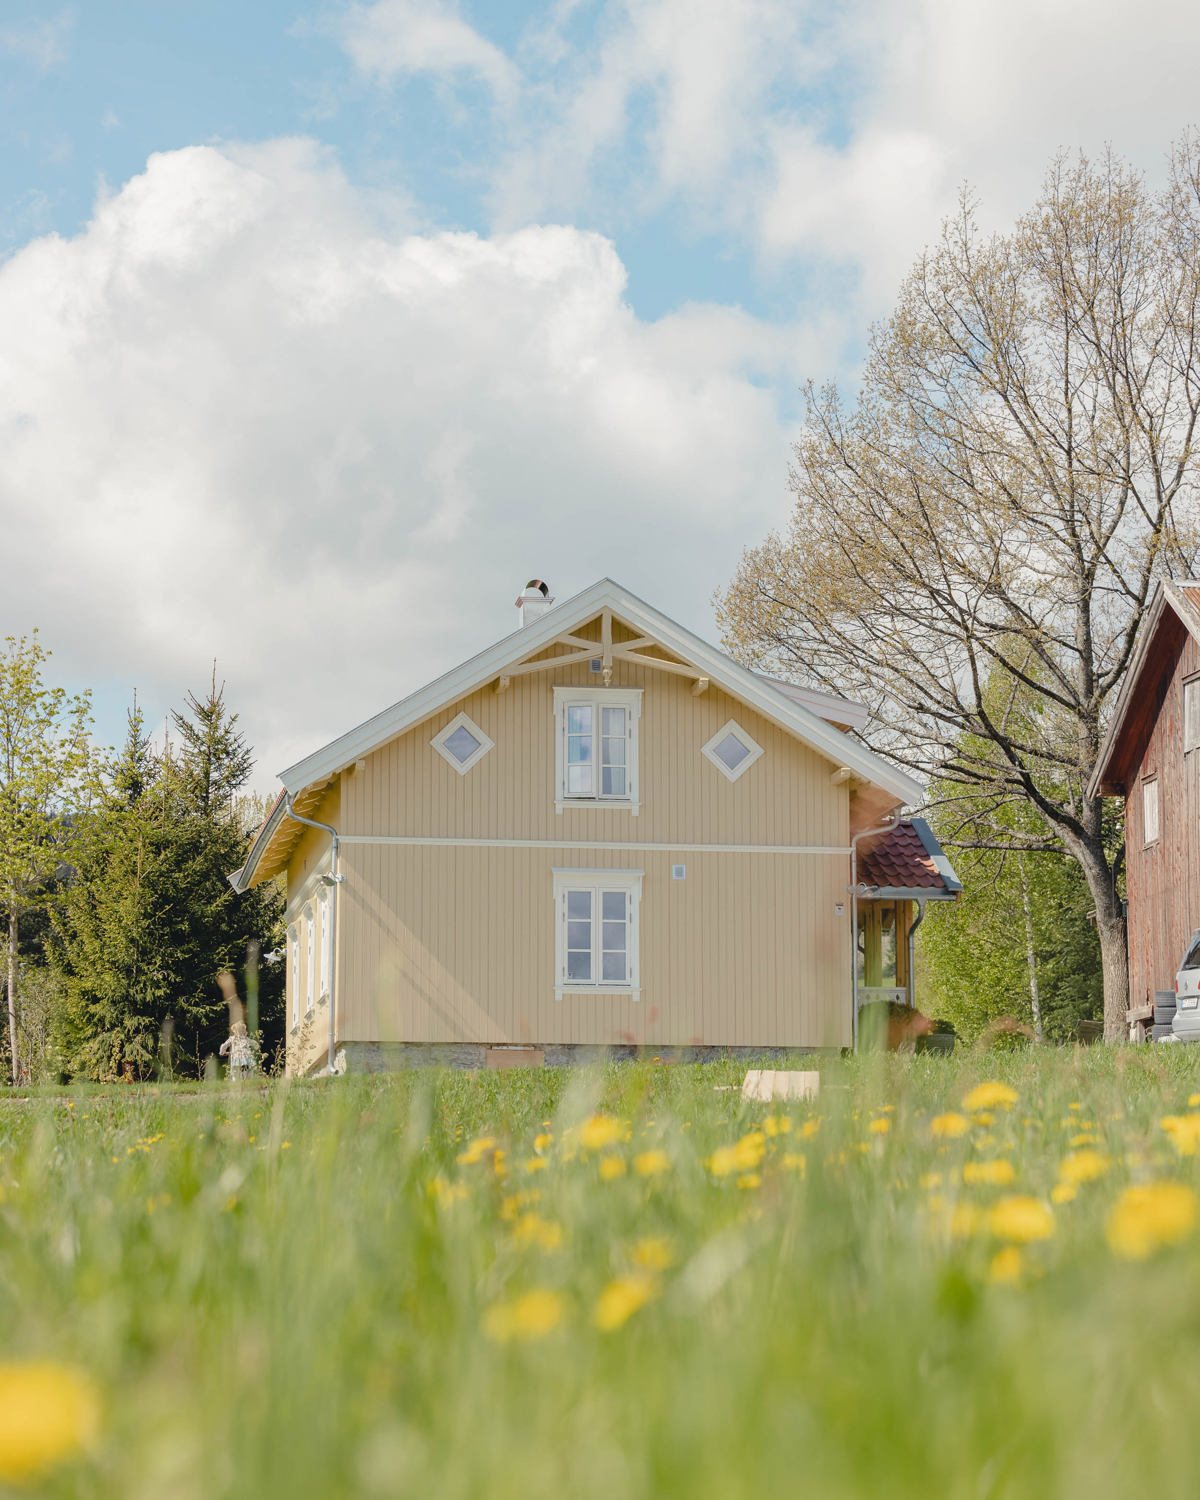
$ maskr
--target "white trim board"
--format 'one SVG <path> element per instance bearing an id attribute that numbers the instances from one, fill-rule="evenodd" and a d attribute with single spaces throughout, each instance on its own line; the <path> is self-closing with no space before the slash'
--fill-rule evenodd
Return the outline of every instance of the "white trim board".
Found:
<path id="1" fill-rule="evenodd" d="M 559 637 L 608 608 L 626 624 L 655 639 L 710 680 L 829 759 L 834 766 L 846 766 L 905 805 L 919 806 L 925 793 L 918 782 L 857 741 L 833 727 L 801 703 L 667 617 L 613 581 L 604 578 L 571 599 L 549 609 L 539 620 L 508 636 L 476 656 L 281 772 L 280 779 L 292 794 L 333 775 L 454 702 L 479 690 L 504 673 L 503 669 L 546 648 Z"/>
<path id="2" fill-rule="evenodd" d="M 769 854 L 780 855 L 832 855 L 849 857 L 849 846 L 809 846 L 734 844 L 659 843 L 574 839 L 526 839 L 361 835 L 342 835 L 339 842 L 343 847 L 355 845 L 387 845 L 425 847 L 489 848 L 564 850 L 597 850 L 631 852 Z"/>

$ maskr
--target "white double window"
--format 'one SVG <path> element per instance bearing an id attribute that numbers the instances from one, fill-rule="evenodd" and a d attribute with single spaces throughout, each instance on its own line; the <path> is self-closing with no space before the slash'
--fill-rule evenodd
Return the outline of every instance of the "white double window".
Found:
<path id="1" fill-rule="evenodd" d="M 313 907 L 310 902 L 305 912 L 306 944 L 305 987 L 305 1008 L 307 1014 L 314 1010 L 316 974 L 316 926 Z"/>
<path id="2" fill-rule="evenodd" d="M 581 689 L 554 687 L 556 731 L 556 808 L 561 813 L 567 806 L 582 805 L 623 807 L 635 813 L 639 811 L 637 736 L 642 690 L 608 689 Z"/>
<path id="3" fill-rule="evenodd" d="M 328 888 L 324 888 L 318 899 L 320 919 L 320 948 L 321 976 L 320 999 L 326 999 L 331 993 L 332 983 L 331 910 L 331 902 Z"/>
<path id="4" fill-rule="evenodd" d="M 556 1000 L 574 991 L 619 994 L 635 1000 L 640 999 L 639 966 L 639 912 L 643 872 L 622 870 L 561 870 L 554 870 L 554 895 L 556 915 Z"/>
<path id="5" fill-rule="evenodd" d="M 1183 747 L 1185 754 L 1200 747 L 1200 678 L 1192 678 L 1183 683 Z"/>
<path id="6" fill-rule="evenodd" d="M 300 1011 L 300 997 L 301 975 L 299 928 L 294 923 L 288 930 L 289 973 L 291 996 L 291 1023 L 293 1028 L 299 1027 Z"/>

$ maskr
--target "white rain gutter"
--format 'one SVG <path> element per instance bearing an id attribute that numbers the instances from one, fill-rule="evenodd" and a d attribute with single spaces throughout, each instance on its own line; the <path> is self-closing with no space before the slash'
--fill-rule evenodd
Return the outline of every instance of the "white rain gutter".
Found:
<path id="1" fill-rule="evenodd" d="M 331 862 L 330 875 L 321 879 L 331 887 L 329 978 L 329 1018 L 327 1064 L 327 1075 L 335 1076 L 334 1056 L 335 1034 L 335 995 L 337 982 L 336 951 L 337 918 L 338 914 L 337 901 L 338 887 L 346 878 L 338 871 L 339 857 L 339 835 L 333 826 L 303 816 L 293 810 L 293 795 L 286 792 L 283 807 L 286 816 L 297 822 L 329 834 L 331 839 Z"/>
<path id="2" fill-rule="evenodd" d="M 857 971 L 857 917 L 858 905 L 857 848 L 858 840 L 891 830 L 901 821 L 901 810 L 897 810 L 888 820 L 877 827 L 864 829 L 850 838 L 850 848 L 851 939 L 850 954 L 852 1013 L 852 1048 L 857 1053 L 859 1040 L 859 1017 Z"/>

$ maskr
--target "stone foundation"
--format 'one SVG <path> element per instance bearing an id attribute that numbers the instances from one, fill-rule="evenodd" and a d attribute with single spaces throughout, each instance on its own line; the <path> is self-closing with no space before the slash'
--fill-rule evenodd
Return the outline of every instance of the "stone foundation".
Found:
<path id="1" fill-rule="evenodd" d="M 346 1042 L 338 1045 L 335 1055 L 338 1072 L 363 1073 L 393 1072 L 415 1067 L 442 1067 L 468 1069 L 503 1068 L 518 1066 L 578 1066 L 609 1062 L 657 1061 L 665 1064 L 714 1062 L 724 1060 L 782 1066 L 822 1050 L 779 1047 L 722 1047 L 718 1046 L 640 1047 L 629 1045 L 554 1044 L 514 1047 L 476 1043 L 427 1044 L 394 1042 Z"/>

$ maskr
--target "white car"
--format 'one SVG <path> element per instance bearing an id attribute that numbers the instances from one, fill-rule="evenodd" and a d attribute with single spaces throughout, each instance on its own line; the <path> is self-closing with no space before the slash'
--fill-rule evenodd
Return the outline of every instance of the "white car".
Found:
<path id="1" fill-rule="evenodd" d="M 1193 933 L 1188 949 L 1177 973 L 1175 986 L 1176 1004 L 1174 1016 L 1171 1023 L 1173 1035 L 1181 1041 L 1200 1041 L 1200 930 Z"/>

